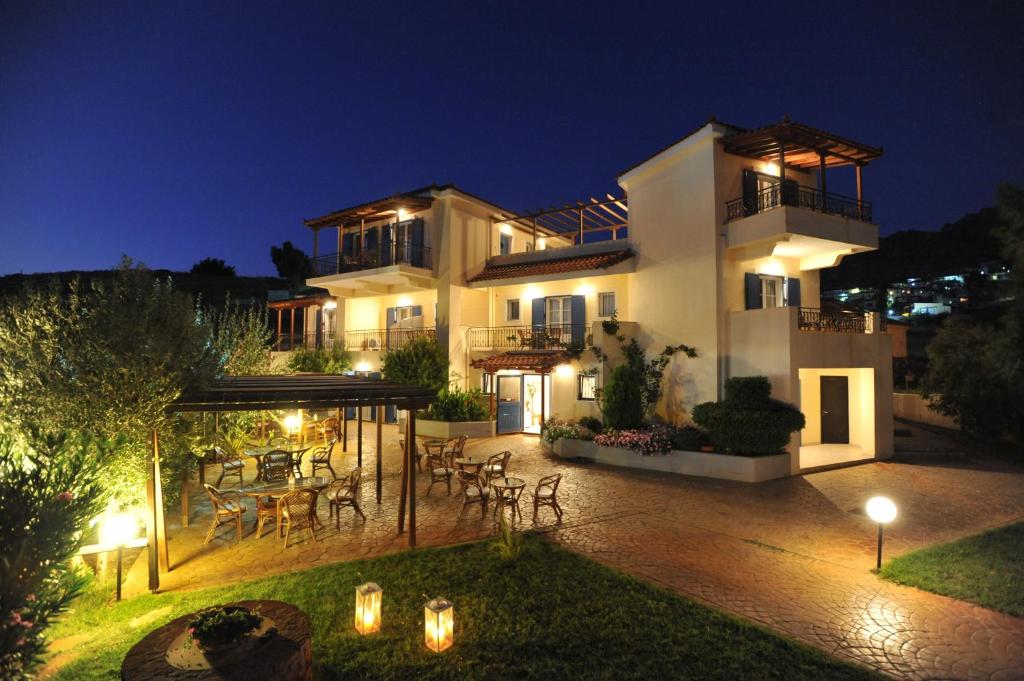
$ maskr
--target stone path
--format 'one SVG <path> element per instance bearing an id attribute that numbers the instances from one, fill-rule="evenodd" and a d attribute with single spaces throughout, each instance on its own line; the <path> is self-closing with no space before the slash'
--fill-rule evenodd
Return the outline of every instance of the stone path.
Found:
<path id="1" fill-rule="evenodd" d="M 565 513 L 561 524 L 547 508 L 534 520 L 529 493 L 523 495 L 523 527 L 540 529 L 572 550 L 699 600 L 759 622 L 792 637 L 898 677 L 916 679 L 1024 679 L 1024 620 L 881 580 L 869 572 L 874 563 L 875 529 L 861 510 L 867 497 L 878 493 L 893 497 L 901 514 L 887 531 L 886 552 L 888 556 L 966 535 L 1024 517 L 1024 472 L 1016 470 L 877 463 L 755 485 L 644 473 L 561 461 L 546 452 L 535 437 L 506 436 L 472 443 L 466 453 L 481 457 L 507 448 L 515 452 L 510 469 L 532 485 L 544 474 L 559 471 L 565 475 L 559 493 Z M 318 543 L 304 541 L 285 550 L 270 532 L 260 540 L 249 534 L 238 544 L 230 528 L 224 527 L 211 545 L 201 545 L 208 521 L 208 502 L 195 495 L 191 528 L 170 528 L 172 572 L 161 577 L 163 589 L 197 588 L 334 562 L 404 550 L 405 539 L 396 535 L 398 451 L 393 427 L 385 436 L 384 504 L 373 503 L 373 448 L 364 451 L 364 522 L 346 511 L 338 529 L 331 522 Z M 439 484 L 424 498 L 429 479 L 419 479 L 417 510 L 420 546 L 443 545 L 493 535 L 494 519 L 471 506 L 462 514 L 456 490 L 450 498 Z M 127 593 L 145 589 L 145 560 L 139 560 L 128 577 Z M 355 463 L 350 451 L 336 469 L 347 472 Z"/>

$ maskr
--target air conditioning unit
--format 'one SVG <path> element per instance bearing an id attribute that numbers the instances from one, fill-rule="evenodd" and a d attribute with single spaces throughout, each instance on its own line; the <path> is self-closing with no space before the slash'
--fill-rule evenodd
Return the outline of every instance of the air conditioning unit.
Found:
<path id="1" fill-rule="evenodd" d="M 374 350 L 374 351 L 379 349 L 379 341 L 375 338 L 370 338 L 367 342 L 367 346 L 369 350 Z"/>

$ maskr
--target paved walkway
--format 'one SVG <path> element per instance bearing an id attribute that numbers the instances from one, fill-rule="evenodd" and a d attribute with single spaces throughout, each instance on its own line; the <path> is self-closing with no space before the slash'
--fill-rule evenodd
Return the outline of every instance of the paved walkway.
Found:
<path id="1" fill-rule="evenodd" d="M 1024 472 L 976 467 L 877 463 L 754 485 L 638 472 L 564 462 L 546 453 L 535 437 L 507 436 L 473 443 L 467 451 L 476 457 L 508 448 L 515 452 L 510 469 L 533 484 L 544 474 L 560 470 L 565 476 L 558 494 L 566 511 L 561 523 L 545 508 L 534 521 L 528 494 L 524 494 L 522 526 L 546 530 L 555 541 L 596 560 L 666 586 L 675 591 L 754 620 L 832 653 L 906 679 L 1024 679 L 1024 621 L 951 599 L 885 582 L 873 576 L 875 530 L 861 510 L 868 496 L 887 493 L 899 504 L 900 515 L 887 532 L 887 556 L 970 534 L 1024 516 Z M 208 504 L 196 494 L 191 528 L 170 528 L 172 572 L 162 577 L 164 589 L 196 588 L 321 564 L 404 550 L 405 539 L 396 535 L 399 454 L 392 427 L 385 434 L 384 504 L 373 503 L 373 448 L 364 451 L 364 505 L 368 520 L 364 522 L 345 512 L 339 529 L 330 522 L 319 543 L 304 541 L 285 550 L 269 531 L 261 540 L 249 534 L 238 545 L 230 528 L 224 527 L 211 545 L 201 545 L 208 521 Z M 494 531 L 494 519 L 472 506 L 460 514 L 461 501 L 455 492 L 449 498 L 440 484 L 425 498 L 428 479 L 419 478 L 417 510 L 420 546 L 440 545 L 490 536 Z M 145 588 L 145 560 L 138 561 L 129 575 L 128 592 Z M 337 468 L 346 471 L 355 463 L 351 450 Z"/>

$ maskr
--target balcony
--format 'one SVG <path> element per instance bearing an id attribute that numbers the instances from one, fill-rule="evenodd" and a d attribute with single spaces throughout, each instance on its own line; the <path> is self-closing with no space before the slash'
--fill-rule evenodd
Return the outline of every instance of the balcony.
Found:
<path id="1" fill-rule="evenodd" d="M 592 345 L 591 326 L 587 324 L 565 324 L 561 325 L 533 326 L 527 325 L 488 327 L 471 327 L 467 333 L 467 345 L 469 350 L 485 351 L 498 350 L 543 350 L 566 349 L 574 346 L 581 348 Z"/>
<path id="2" fill-rule="evenodd" d="M 397 265 L 403 265 L 426 269 L 432 269 L 431 251 L 429 247 L 409 241 L 397 241 L 391 243 L 381 244 L 380 248 L 351 253 L 333 253 L 311 259 L 314 278 L 359 272 Z"/>
<path id="3" fill-rule="evenodd" d="M 349 351 L 383 351 L 402 347 L 415 338 L 423 337 L 436 338 L 435 328 L 429 328 L 404 328 L 357 330 L 345 332 L 342 349 Z M 285 352 L 301 349 L 333 349 L 337 341 L 333 333 L 322 334 L 278 334 L 272 342 L 272 350 Z"/>
<path id="4" fill-rule="evenodd" d="M 794 184 L 783 185 L 776 183 L 755 192 L 726 202 L 726 223 L 784 206 L 789 206 L 866 222 L 872 222 L 872 207 L 870 202 L 858 200 L 854 198 Z"/>
<path id="5" fill-rule="evenodd" d="M 799 331 L 814 331 L 844 333 L 872 333 L 884 331 L 884 317 L 869 313 L 836 312 L 814 308 L 800 307 L 798 313 L 797 326 Z"/>

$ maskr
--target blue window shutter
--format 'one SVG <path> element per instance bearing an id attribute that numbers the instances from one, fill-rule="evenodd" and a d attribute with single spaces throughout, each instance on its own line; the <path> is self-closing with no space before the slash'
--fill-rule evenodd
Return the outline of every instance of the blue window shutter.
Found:
<path id="1" fill-rule="evenodd" d="M 586 303 L 585 296 L 581 295 L 573 295 L 571 298 L 571 311 L 570 315 L 572 327 L 571 329 L 572 341 L 574 344 L 583 343 L 585 338 L 586 325 Z"/>
<path id="2" fill-rule="evenodd" d="M 800 307 L 801 303 L 800 294 L 800 280 L 797 278 L 786 278 L 786 284 L 787 306 Z"/>
<path id="3" fill-rule="evenodd" d="M 354 256 L 354 234 L 348 233 L 343 235 L 342 244 L 342 251 L 344 255 L 350 256 Z"/>
<path id="4" fill-rule="evenodd" d="M 418 218 L 411 223 L 411 241 L 412 251 L 410 260 L 413 266 L 422 267 L 429 266 L 425 263 L 424 252 L 424 221 Z"/>
<path id="5" fill-rule="evenodd" d="M 742 177 L 742 189 L 744 212 L 744 217 L 758 213 L 759 196 L 758 198 L 758 177 L 755 171 L 748 169 L 744 169 Z"/>
<path id="6" fill-rule="evenodd" d="M 745 273 L 745 309 L 760 309 L 762 306 L 761 293 L 761 285 L 760 278 L 757 274 L 751 273 Z"/>
<path id="7" fill-rule="evenodd" d="M 393 226 L 389 224 L 383 227 L 382 238 L 382 246 L 381 251 L 382 265 L 390 265 L 393 263 L 392 250 L 392 240 Z"/>
<path id="8" fill-rule="evenodd" d="M 532 300 L 532 325 L 535 327 L 543 327 L 546 323 L 546 298 L 536 298 Z"/>
<path id="9" fill-rule="evenodd" d="M 416 305 L 417 306 L 412 306 L 412 310 L 411 312 L 412 316 L 422 316 L 423 312 L 423 310 L 422 306 Z"/>
<path id="10" fill-rule="evenodd" d="M 396 308 L 390 307 L 386 309 L 386 319 L 385 342 L 385 350 L 390 348 L 390 328 L 395 325 L 397 318 Z"/>

